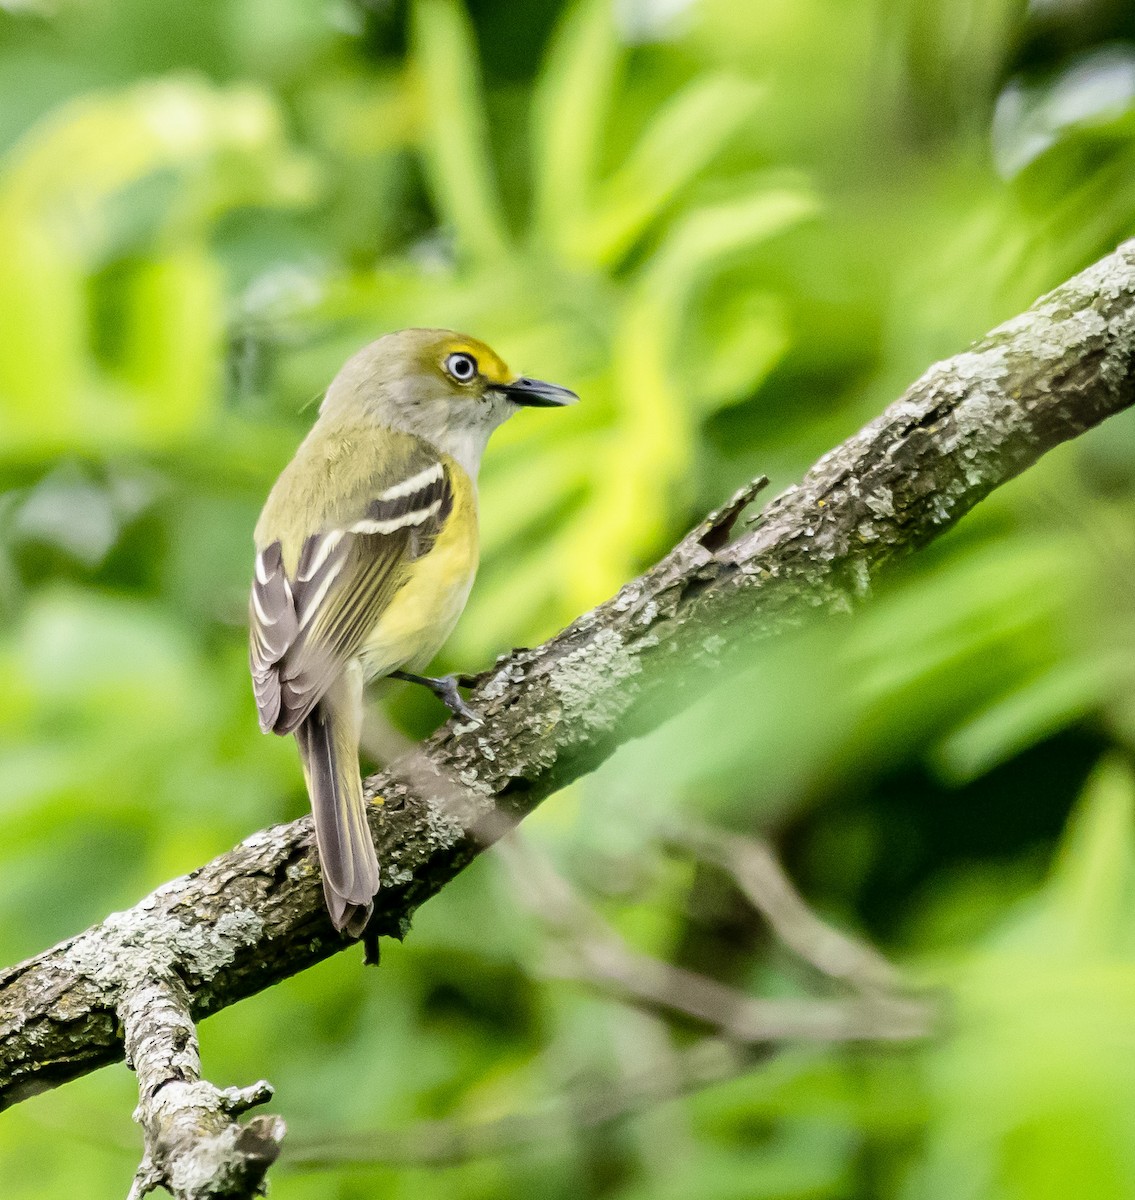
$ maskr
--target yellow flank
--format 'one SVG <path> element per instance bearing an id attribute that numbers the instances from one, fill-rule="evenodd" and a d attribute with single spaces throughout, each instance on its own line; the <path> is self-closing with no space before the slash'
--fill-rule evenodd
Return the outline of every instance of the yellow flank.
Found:
<path id="1" fill-rule="evenodd" d="M 412 564 L 407 582 L 396 592 L 361 649 L 360 654 L 367 679 L 380 677 L 400 669 L 419 671 L 425 668 L 451 633 L 465 605 L 477 569 L 479 548 L 475 490 L 465 471 L 448 455 L 441 458 L 449 472 L 453 493 L 453 508 L 430 552 Z"/>

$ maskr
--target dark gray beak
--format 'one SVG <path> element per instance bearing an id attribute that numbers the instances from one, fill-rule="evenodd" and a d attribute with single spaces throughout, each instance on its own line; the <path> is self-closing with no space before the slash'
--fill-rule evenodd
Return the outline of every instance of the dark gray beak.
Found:
<path id="1" fill-rule="evenodd" d="M 533 407 L 555 407 L 568 405 L 578 402 L 579 397 L 569 389 L 550 383 L 526 377 L 520 377 L 510 383 L 498 386 L 498 390 L 510 400 L 518 405 Z"/>

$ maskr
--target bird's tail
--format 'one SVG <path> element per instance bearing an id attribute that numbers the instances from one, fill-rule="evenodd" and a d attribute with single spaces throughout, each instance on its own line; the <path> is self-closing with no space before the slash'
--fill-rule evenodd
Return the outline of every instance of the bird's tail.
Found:
<path id="1" fill-rule="evenodd" d="M 359 937 L 368 920 L 379 885 L 379 866 L 367 821 L 358 761 L 362 683 L 356 667 L 333 685 L 295 732 L 312 807 L 325 898 L 334 927 Z"/>

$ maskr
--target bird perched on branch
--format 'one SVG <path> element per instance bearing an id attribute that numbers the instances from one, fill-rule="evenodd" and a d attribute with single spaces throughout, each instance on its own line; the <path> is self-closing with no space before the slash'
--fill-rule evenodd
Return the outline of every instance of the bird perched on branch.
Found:
<path id="1" fill-rule="evenodd" d="M 478 562 L 477 474 L 488 437 L 521 406 L 552 407 L 578 399 L 566 388 L 513 374 L 495 352 L 478 340 L 446 330 L 410 329 L 384 336 L 355 354 L 334 378 L 321 405 L 319 418 L 268 496 L 255 531 L 256 556 L 250 606 L 250 665 L 262 731 L 296 736 L 311 801 L 326 901 L 334 926 L 357 937 L 369 917 L 379 885 L 379 868 L 366 816 L 358 759 L 364 683 L 394 676 L 429 686 L 458 716 L 475 719 L 450 678 L 419 676 L 449 635 L 466 602 Z"/>

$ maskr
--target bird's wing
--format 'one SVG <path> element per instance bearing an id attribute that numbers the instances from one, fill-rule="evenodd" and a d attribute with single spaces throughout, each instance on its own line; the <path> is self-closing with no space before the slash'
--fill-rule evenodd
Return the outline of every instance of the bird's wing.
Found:
<path id="1" fill-rule="evenodd" d="M 305 539 L 293 575 L 287 571 L 280 541 L 273 541 L 257 554 L 250 604 L 250 666 L 262 730 L 284 734 L 294 731 L 357 651 L 407 576 L 406 567 L 430 549 L 453 509 L 453 492 L 449 467 L 432 455 L 424 464 L 421 457 L 393 479 L 388 471 L 372 480 L 367 492 L 332 524 Z"/>

